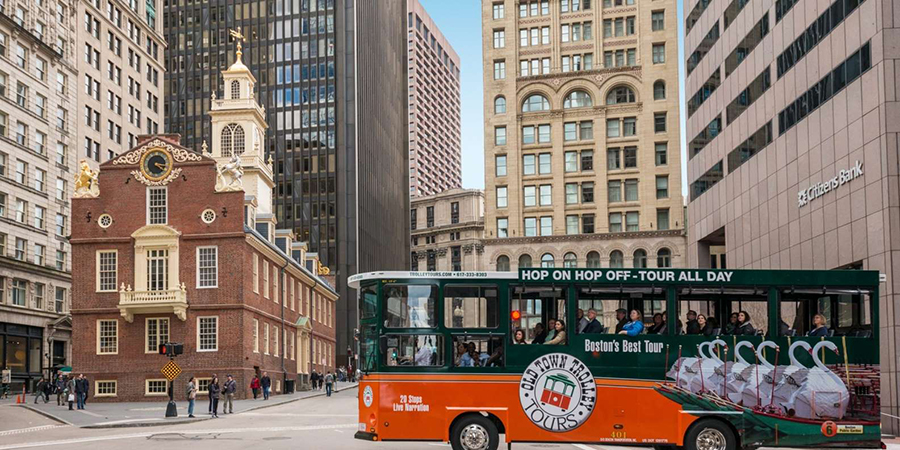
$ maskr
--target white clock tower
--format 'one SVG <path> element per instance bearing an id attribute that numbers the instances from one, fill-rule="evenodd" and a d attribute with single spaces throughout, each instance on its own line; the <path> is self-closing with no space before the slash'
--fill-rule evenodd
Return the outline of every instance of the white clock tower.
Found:
<path id="1" fill-rule="evenodd" d="M 216 160 L 219 167 L 231 163 L 236 156 L 243 171 L 242 184 L 247 195 L 255 198 L 258 204 L 257 213 L 272 214 L 272 192 L 274 185 L 272 168 L 264 158 L 264 138 L 267 127 L 264 110 L 255 99 L 254 92 L 255 78 L 249 69 L 242 61 L 241 42 L 243 38 L 239 29 L 230 33 L 237 42 L 236 61 L 222 75 L 224 82 L 224 99 L 217 99 L 213 96 L 210 114 L 212 125 L 212 137 L 211 156 Z"/>

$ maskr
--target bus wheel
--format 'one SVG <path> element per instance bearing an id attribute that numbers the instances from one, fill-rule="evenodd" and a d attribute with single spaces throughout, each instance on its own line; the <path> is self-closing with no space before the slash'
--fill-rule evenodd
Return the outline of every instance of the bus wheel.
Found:
<path id="1" fill-rule="evenodd" d="M 499 436 L 497 428 L 491 420 L 479 414 L 469 414 L 459 419 L 451 431 L 451 445 L 453 450 L 497 450 L 499 443 Z"/>
<path id="2" fill-rule="evenodd" d="M 687 450 L 733 450 L 737 449 L 736 438 L 731 428 L 721 421 L 713 419 L 703 419 L 690 428 L 685 438 L 684 447 Z"/>

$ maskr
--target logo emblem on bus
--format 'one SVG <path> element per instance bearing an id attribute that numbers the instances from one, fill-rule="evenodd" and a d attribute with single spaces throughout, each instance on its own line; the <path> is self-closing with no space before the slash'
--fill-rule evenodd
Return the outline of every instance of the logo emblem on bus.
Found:
<path id="1" fill-rule="evenodd" d="M 553 353 L 541 357 L 532 362 L 525 370 L 520 381 L 519 391 L 520 403 L 527 417 L 536 425 L 545 430 L 553 432 L 567 432 L 579 427 L 591 416 L 596 400 L 596 384 L 589 368 L 581 361 L 571 355 L 560 353 Z"/>
<path id="2" fill-rule="evenodd" d="M 369 407 L 372 405 L 373 401 L 373 391 L 371 387 L 372 386 L 366 386 L 363 393 L 363 400 L 365 407 Z"/>

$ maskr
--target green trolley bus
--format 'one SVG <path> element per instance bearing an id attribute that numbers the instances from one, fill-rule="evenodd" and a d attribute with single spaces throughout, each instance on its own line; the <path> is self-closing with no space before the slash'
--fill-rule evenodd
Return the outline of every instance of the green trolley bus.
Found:
<path id="1" fill-rule="evenodd" d="M 509 446 L 517 442 L 596 443 L 711 450 L 761 447 L 881 447 L 878 309 L 879 273 L 872 271 L 704 270 L 686 269 L 577 269 L 531 268 L 513 272 L 374 272 L 351 276 L 350 285 L 359 291 L 361 377 L 358 438 L 369 440 L 425 440 L 450 442 L 454 449 L 496 450 L 502 435 Z"/>

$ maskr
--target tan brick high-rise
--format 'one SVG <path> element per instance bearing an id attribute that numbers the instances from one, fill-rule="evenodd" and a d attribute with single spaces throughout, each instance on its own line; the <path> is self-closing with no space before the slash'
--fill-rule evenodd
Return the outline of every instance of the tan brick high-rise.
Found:
<path id="1" fill-rule="evenodd" d="M 658 265 L 681 266 L 684 245 L 680 161 L 676 2 L 669 0 L 604 0 L 498 1 L 482 0 L 485 105 L 485 220 L 486 256 L 489 269 L 509 270 L 524 266 L 589 267 L 654 267 Z"/>

